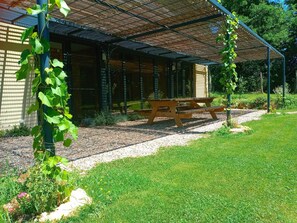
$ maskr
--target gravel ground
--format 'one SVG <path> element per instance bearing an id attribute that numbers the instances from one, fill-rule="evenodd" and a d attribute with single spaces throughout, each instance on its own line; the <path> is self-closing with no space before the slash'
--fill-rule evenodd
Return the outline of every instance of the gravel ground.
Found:
<path id="1" fill-rule="evenodd" d="M 56 154 L 63 156 L 69 159 L 74 167 L 86 170 L 91 168 L 99 162 L 107 162 L 116 159 L 127 157 L 131 157 L 147 155 L 154 153 L 159 147 L 173 145 L 184 144 L 193 139 L 201 137 L 201 133 L 212 131 L 220 127 L 225 119 L 225 113 L 217 113 L 219 120 L 212 120 L 209 114 L 202 114 L 196 115 L 191 119 L 183 119 L 184 127 L 177 128 L 173 119 L 163 118 L 157 118 L 153 125 L 146 125 L 146 119 L 134 121 L 123 122 L 113 126 L 109 126 L 89 128 L 79 128 L 79 139 L 69 148 L 64 148 L 60 143 L 56 147 Z M 12 138 L 0 138 L 0 170 L 8 166 L 24 169 L 33 164 L 32 149 L 32 137 L 14 137 Z M 233 118 L 237 117 L 239 123 L 255 119 L 266 111 L 238 110 L 232 110 Z"/>

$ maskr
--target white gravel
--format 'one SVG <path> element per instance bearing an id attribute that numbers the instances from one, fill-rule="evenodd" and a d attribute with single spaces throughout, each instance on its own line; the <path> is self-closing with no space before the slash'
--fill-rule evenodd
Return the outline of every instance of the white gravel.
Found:
<path id="1" fill-rule="evenodd" d="M 151 155 L 156 153 L 160 147 L 164 147 L 176 145 L 186 145 L 189 141 L 194 140 L 200 138 L 204 136 L 202 133 L 210 132 L 216 130 L 222 126 L 223 121 L 218 121 L 218 122 L 208 125 L 200 127 L 193 129 L 186 133 L 179 133 L 159 138 L 149 141 L 125 147 L 115 150 L 84 158 L 76 160 L 70 163 L 70 166 L 79 170 L 88 170 L 94 167 L 99 163 L 110 162 L 114 160 L 121 159 L 129 157 L 138 157 Z M 240 116 L 236 118 L 239 124 L 249 121 L 254 120 L 258 120 L 267 111 L 261 110 Z"/>

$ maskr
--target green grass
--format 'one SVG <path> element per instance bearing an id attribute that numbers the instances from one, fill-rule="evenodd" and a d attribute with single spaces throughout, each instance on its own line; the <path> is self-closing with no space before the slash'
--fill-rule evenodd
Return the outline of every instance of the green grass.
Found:
<path id="1" fill-rule="evenodd" d="M 83 187 L 94 200 L 92 205 L 83 209 L 80 215 L 62 222 L 186 222 L 297 222 L 297 142 L 296 138 L 297 126 L 297 115 L 266 115 L 263 120 L 247 123 L 254 130 L 251 134 L 229 135 L 220 136 L 214 135 L 208 138 L 198 140 L 185 147 L 180 146 L 163 149 L 155 156 L 133 159 L 125 159 L 106 164 L 102 164 L 92 170 L 84 177 L 77 178 L 76 185 Z"/>

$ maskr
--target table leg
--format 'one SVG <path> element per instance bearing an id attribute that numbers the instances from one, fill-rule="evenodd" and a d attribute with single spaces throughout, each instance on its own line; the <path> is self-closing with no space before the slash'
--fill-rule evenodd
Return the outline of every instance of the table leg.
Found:
<path id="1" fill-rule="evenodd" d="M 218 119 L 215 112 L 213 111 L 209 111 L 209 112 L 211 115 L 213 119 Z M 205 103 L 207 107 L 211 107 L 211 103 L 209 102 L 207 102 Z"/>
<path id="2" fill-rule="evenodd" d="M 170 107 L 170 112 L 174 118 L 175 120 L 175 122 L 178 127 L 182 127 L 183 125 L 180 118 L 179 117 L 177 113 L 176 115 L 176 107 Z"/>
<path id="3" fill-rule="evenodd" d="M 154 106 L 150 115 L 149 116 L 147 124 L 148 123 L 149 124 L 153 124 L 154 119 L 158 110 L 158 107 L 156 106 Z"/>

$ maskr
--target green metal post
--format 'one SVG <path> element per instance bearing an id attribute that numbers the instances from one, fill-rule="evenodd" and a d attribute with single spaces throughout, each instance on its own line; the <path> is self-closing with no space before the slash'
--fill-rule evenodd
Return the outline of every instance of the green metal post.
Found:
<path id="1" fill-rule="evenodd" d="M 182 71 L 182 96 L 185 97 L 186 93 L 186 84 L 185 75 L 186 77 L 185 73 L 185 69 L 183 66 Z"/>
<path id="2" fill-rule="evenodd" d="M 166 64 L 166 74 L 167 88 L 167 97 L 171 98 L 169 97 L 171 97 L 170 94 L 170 64 L 168 61 Z"/>
<path id="3" fill-rule="evenodd" d="M 179 72 L 178 67 L 178 63 L 176 60 L 175 65 L 175 69 L 176 83 L 176 97 L 179 97 L 179 76 L 178 78 L 179 74 L 178 76 Z"/>
<path id="4" fill-rule="evenodd" d="M 110 48 L 108 45 L 107 52 L 107 59 L 106 64 L 107 68 L 108 90 L 108 102 L 109 110 L 112 110 L 112 89 L 111 76 L 110 59 Z"/>
<path id="5" fill-rule="evenodd" d="M 101 89 L 100 95 L 101 95 L 100 99 L 101 111 L 107 112 L 108 110 L 107 93 L 107 80 L 106 76 L 107 76 L 106 62 L 107 56 L 103 49 L 102 51 L 101 49 L 100 54 L 101 54 L 100 57 L 100 91 Z"/>
<path id="6" fill-rule="evenodd" d="M 271 72 L 270 63 L 270 49 L 271 48 L 267 47 L 267 70 L 268 68 L 267 77 L 267 110 L 268 114 L 270 111 L 270 90 L 271 92 L 270 85 Z"/>
<path id="7" fill-rule="evenodd" d="M 126 61 L 125 63 L 124 53 L 122 56 L 122 69 L 123 83 L 123 87 L 124 93 L 123 91 L 124 95 L 123 93 L 124 99 L 123 97 L 124 101 L 124 114 L 127 114 L 127 82 L 126 69 L 125 65 Z"/>
<path id="8" fill-rule="evenodd" d="M 44 133 L 44 143 L 45 149 L 49 152 L 51 156 L 55 156 L 55 149 L 53 141 L 53 135 L 51 126 L 47 121 L 42 118 L 44 117 L 40 117 Z M 46 7 L 46 11 L 43 13 L 38 14 L 38 32 L 41 37 L 48 41 L 49 41 L 49 30 L 48 23 L 46 23 L 47 9 Z M 40 56 L 40 69 L 42 82 L 45 82 L 46 76 L 45 68 L 49 67 L 50 65 L 50 59 L 49 52 L 47 52 L 41 55 Z M 48 0 L 37 0 L 37 5 L 38 3 L 41 7 L 48 4 Z M 48 106 L 43 105 L 42 108 L 42 113 L 46 113 L 48 108 L 46 107 Z"/>
<path id="9" fill-rule="evenodd" d="M 174 98 L 174 68 L 173 70 L 174 66 L 174 63 L 171 63 L 170 70 L 169 69 L 170 75 L 170 97 L 173 98 Z"/>
<path id="10" fill-rule="evenodd" d="M 141 109 L 145 108 L 144 107 L 144 92 L 143 79 L 142 68 L 141 57 L 139 57 L 139 75 L 140 87 L 140 91 L 141 105 Z"/>
<path id="11" fill-rule="evenodd" d="M 231 94 L 227 94 L 227 126 L 231 126 L 232 124 L 231 108 Z"/>
<path id="12" fill-rule="evenodd" d="M 286 91 L 285 93 L 286 81 L 286 60 L 284 55 L 283 60 L 283 104 L 285 107 L 285 97 L 286 95 L 285 96 Z"/>
<path id="13" fill-rule="evenodd" d="M 154 99 L 158 99 L 159 97 L 159 78 L 158 69 L 158 65 L 155 59 L 153 61 L 153 81 L 154 87 L 153 85 L 154 89 Z"/>

